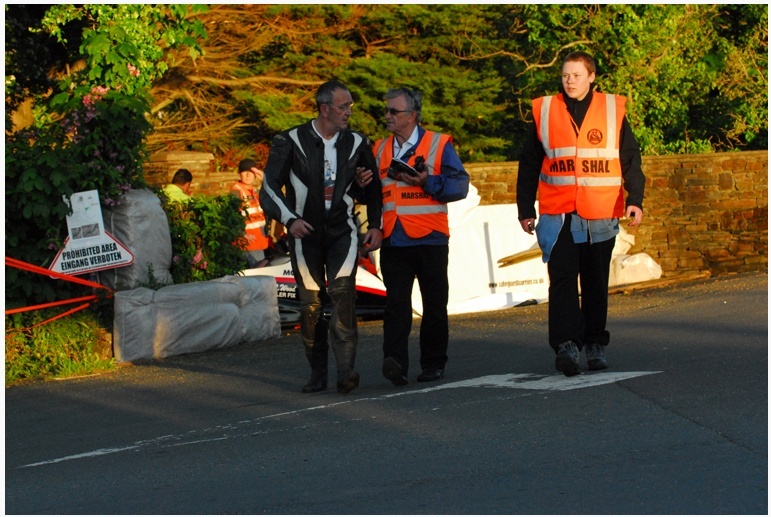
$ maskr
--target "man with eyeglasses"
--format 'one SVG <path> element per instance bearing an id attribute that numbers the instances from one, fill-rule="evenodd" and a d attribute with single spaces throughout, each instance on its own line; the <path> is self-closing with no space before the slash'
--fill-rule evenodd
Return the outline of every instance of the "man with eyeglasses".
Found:
<path id="1" fill-rule="evenodd" d="M 354 211 L 354 201 L 366 204 L 368 227 L 361 244 L 373 252 L 381 246 L 382 197 L 379 177 L 372 172 L 377 170 L 368 137 L 348 129 L 353 103 L 349 90 L 339 81 L 330 81 L 321 85 L 316 93 L 317 116 L 310 121 L 282 132 L 274 137 L 267 162 L 260 200 L 265 213 L 285 226 L 289 235 L 290 255 L 301 308 L 301 334 L 311 371 L 310 379 L 302 388 L 303 393 L 318 392 L 327 389 L 329 337 L 337 364 L 337 392 L 347 394 L 359 385 L 360 377 L 354 368 L 358 336 L 355 303 L 355 282 L 359 245 L 359 231 Z M 327 298 L 332 302 L 332 309 L 329 321 L 324 316 L 324 303 Z"/>
<path id="2" fill-rule="evenodd" d="M 386 93 L 385 119 L 390 136 L 375 143 L 374 149 L 383 190 L 383 244 L 380 254 L 380 264 L 387 295 L 384 318 L 383 375 L 396 386 L 406 385 L 409 365 L 408 340 L 412 323 L 412 294 L 415 277 L 420 287 L 423 310 L 420 331 L 420 364 L 422 371 L 417 377 L 417 382 L 430 382 L 444 378 L 449 336 L 447 308 L 449 295 L 448 266 L 450 232 L 448 222 L 447 203 L 464 199 L 468 194 L 469 178 L 453 146 L 451 136 L 425 130 L 421 125 L 422 93 L 408 88 L 395 88 Z"/>

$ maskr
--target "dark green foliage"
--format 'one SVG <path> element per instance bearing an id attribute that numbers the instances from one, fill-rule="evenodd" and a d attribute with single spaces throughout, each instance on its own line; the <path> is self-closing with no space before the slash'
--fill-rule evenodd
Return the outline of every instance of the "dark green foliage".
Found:
<path id="1" fill-rule="evenodd" d="M 25 5 L 11 4 L 5 6 L 5 49 L 5 66 L 7 71 L 12 71 L 6 77 L 5 97 L 7 118 L 17 109 L 24 100 L 42 93 L 53 87 L 55 82 L 49 75 L 50 68 L 65 57 L 64 49 L 55 44 L 55 40 L 47 34 L 30 31 L 30 28 L 39 28 L 43 15 L 49 6 L 41 5 Z M 9 126 L 8 118 L 5 125 Z"/>
<path id="2" fill-rule="evenodd" d="M 53 6 L 6 6 L 6 84 L 10 93 L 6 97 L 5 183 L 6 191 L 6 255 L 38 266 L 49 267 L 67 234 L 66 219 L 68 207 L 63 198 L 76 192 L 98 190 L 101 203 L 106 206 L 117 204 L 128 189 L 144 186 L 142 166 L 146 160 L 145 143 L 151 128 L 149 87 L 152 80 L 161 77 L 168 66 L 164 61 L 168 49 L 187 45 L 194 56 L 198 47 L 195 38 L 204 35 L 200 22 L 186 20 L 189 10 L 187 6 L 112 5 L 84 5 L 61 4 Z M 77 294 L 84 290 L 70 284 L 6 268 L 6 305 L 11 307 L 40 303 Z M 23 100 L 31 105 L 27 118 L 13 119 L 9 114 L 21 105 Z"/>
<path id="3" fill-rule="evenodd" d="M 241 201 L 238 197 L 230 195 L 215 196 L 195 195 L 185 202 L 170 202 L 159 192 L 169 223 L 172 242 L 173 261 L 171 269 L 172 276 L 175 284 L 211 280 L 225 276 L 238 274 L 246 268 L 243 249 L 245 242 L 245 214 L 240 211 Z"/>
<path id="4" fill-rule="evenodd" d="M 268 143 L 275 133 L 315 116 L 313 94 L 319 83 L 336 77 L 349 85 L 356 104 L 351 125 L 374 139 L 385 136 L 382 98 L 388 88 L 404 85 L 422 90 L 425 95 L 425 127 L 452 134 L 463 161 L 517 160 L 534 98 L 559 92 L 561 61 L 570 51 L 585 50 L 598 59 L 598 89 L 628 97 L 628 117 L 645 154 L 693 153 L 767 147 L 768 91 L 767 35 L 768 9 L 766 5 L 514 4 L 302 5 L 250 6 L 226 11 L 236 22 L 256 28 L 251 51 L 228 66 L 234 77 L 257 79 L 232 86 L 233 113 L 246 123 L 223 148 Z"/>
<path id="5" fill-rule="evenodd" d="M 109 206 L 120 202 L 121 197 L 129 188 L 144 186 L 141 168 L 144 157 L 143 139 L 150 126 L 144 117 L 145 107 L 139 99 L 114 92 L 98 90 L 75 96 L 58 106 L 54 101 L 54 108 L 61 111 L 61 118 L 55 123 L 29 128 L 6 136 L 5 176 L 6 184 L 6 253 L 11 257 L 42 267 L 49 267 L 58 249 L 62 247 L 67 233 L 66 219 L 69 209 L 63 198 L 76 192 L 98 190 L 102 204 Z M 41 280 L 39 275 L 20 274 L 6 267 L 6 304 L 13 306 L 35 302 L 39 303 L 79 292 L 80 288 L 59 281 L 54 283 Z"/>

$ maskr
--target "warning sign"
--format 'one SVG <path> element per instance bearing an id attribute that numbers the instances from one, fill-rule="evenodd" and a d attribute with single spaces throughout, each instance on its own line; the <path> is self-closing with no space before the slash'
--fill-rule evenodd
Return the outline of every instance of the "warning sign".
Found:
<path id="1" fill-rule="evenodd" d="M 75 274 L 97 271 L 130 265 L 134 260 L 133 254 L 104 229 L 103 219 L 97 190 L 74 193 L 71 197 L 64 196 L 64 200 L 70 207 L 72 211 L 71 215 L 67 216 L 68 235 L 63 248 L 58 253 L 53 263 L 49 269 L 60 273 Z"/>
<path id="2" fill-rule="evenodd" d="M 87 247 L 75 247 L 69 237 L 66 239 L 64 248 L 59 251 L 52 265 L 49 269 L 57 272 L 69 274 L 79 274 L 130 265 L 134 260 L 133 254 L 105 230 L 100 242 L 91 241 Z"/>

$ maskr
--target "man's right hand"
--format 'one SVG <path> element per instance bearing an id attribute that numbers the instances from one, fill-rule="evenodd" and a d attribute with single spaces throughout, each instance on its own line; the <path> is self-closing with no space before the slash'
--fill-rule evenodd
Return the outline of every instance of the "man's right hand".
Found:
<path id="1" fill-rule="evenodd" d="M 535 219 L 533 218 L 530 218 L 519 221 L 523 230 L 527 233 L 532 235 L 535 227 Z"/>
<path id="2" fill-rule="evenodd" d="M 372 171 L 363 167 L 357 167 L 356 169 L 355 182 L 357 186 L 361 188 L 365 188 L 368 184 L 372 182 L 374 175 Z"/>
<path id="3" fill-rule="evenodd" d="M 289 234 L 293 237 L 297 239 L 301 239 L 309 235 L 315 231 L 313 227 L 307 222 L 302 219 L 297 218 L 291 225 L 289 229 Z"/>

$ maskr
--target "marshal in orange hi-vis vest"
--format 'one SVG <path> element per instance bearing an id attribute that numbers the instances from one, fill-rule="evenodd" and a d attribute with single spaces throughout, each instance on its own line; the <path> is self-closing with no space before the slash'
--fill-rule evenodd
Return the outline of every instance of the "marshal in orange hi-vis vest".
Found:
<path id="1" fill-rule="evenodd" d="M 373 149 L 379 168 L 379 172 L 383 189 L 383 231 L 386 238 L 390 236 L 398 218 L 409 238 L 422 238 L 436 230 L 449 236 L 447 205 L 435 200 L 419 186 L 411 186 L 388 177 L 388 169 L 393 157 L 393 135 L 387 138 L 376 142 Z M 449 135 L 426 131 L 413 154 L 406 163 L 414 168 L 418 155 L 423 157 L 429 174 L 439 175 L 441 171 L 441 161 L 444 148 L 452 139 Z"/>
<path id="2" fill-rule="evenodd" d="M 259 205 L 257 194 L 254 189 L 240 182 L 235 182 L 232 187 L 232 191 L 238 191 L 238 195 L 244 201 L 244 208 L 248 215 L 246 222 L 246 234 L 247 242 L 246 251 L 266 250 L 271 242 L 264 232 L 266 220 L 265 214 Z"/>
<path id="3" fill-rule="evenodd" d="M 620 217 L 625 213 L 622 189 L 622 175 L 619 156 L 620 136 L 626 101 L 625 97 L 595 92 L 577 135 L 575 125 L 569 114 L 563 96 L 559 95 L 538 98 L 533 101 L 533 112 L 539 137 L 546 154 L 541 169 L 538 191 L 540 213 L 545 214 L 559 214 L 576 212 L 585 219 L 602 219 Z"/>

